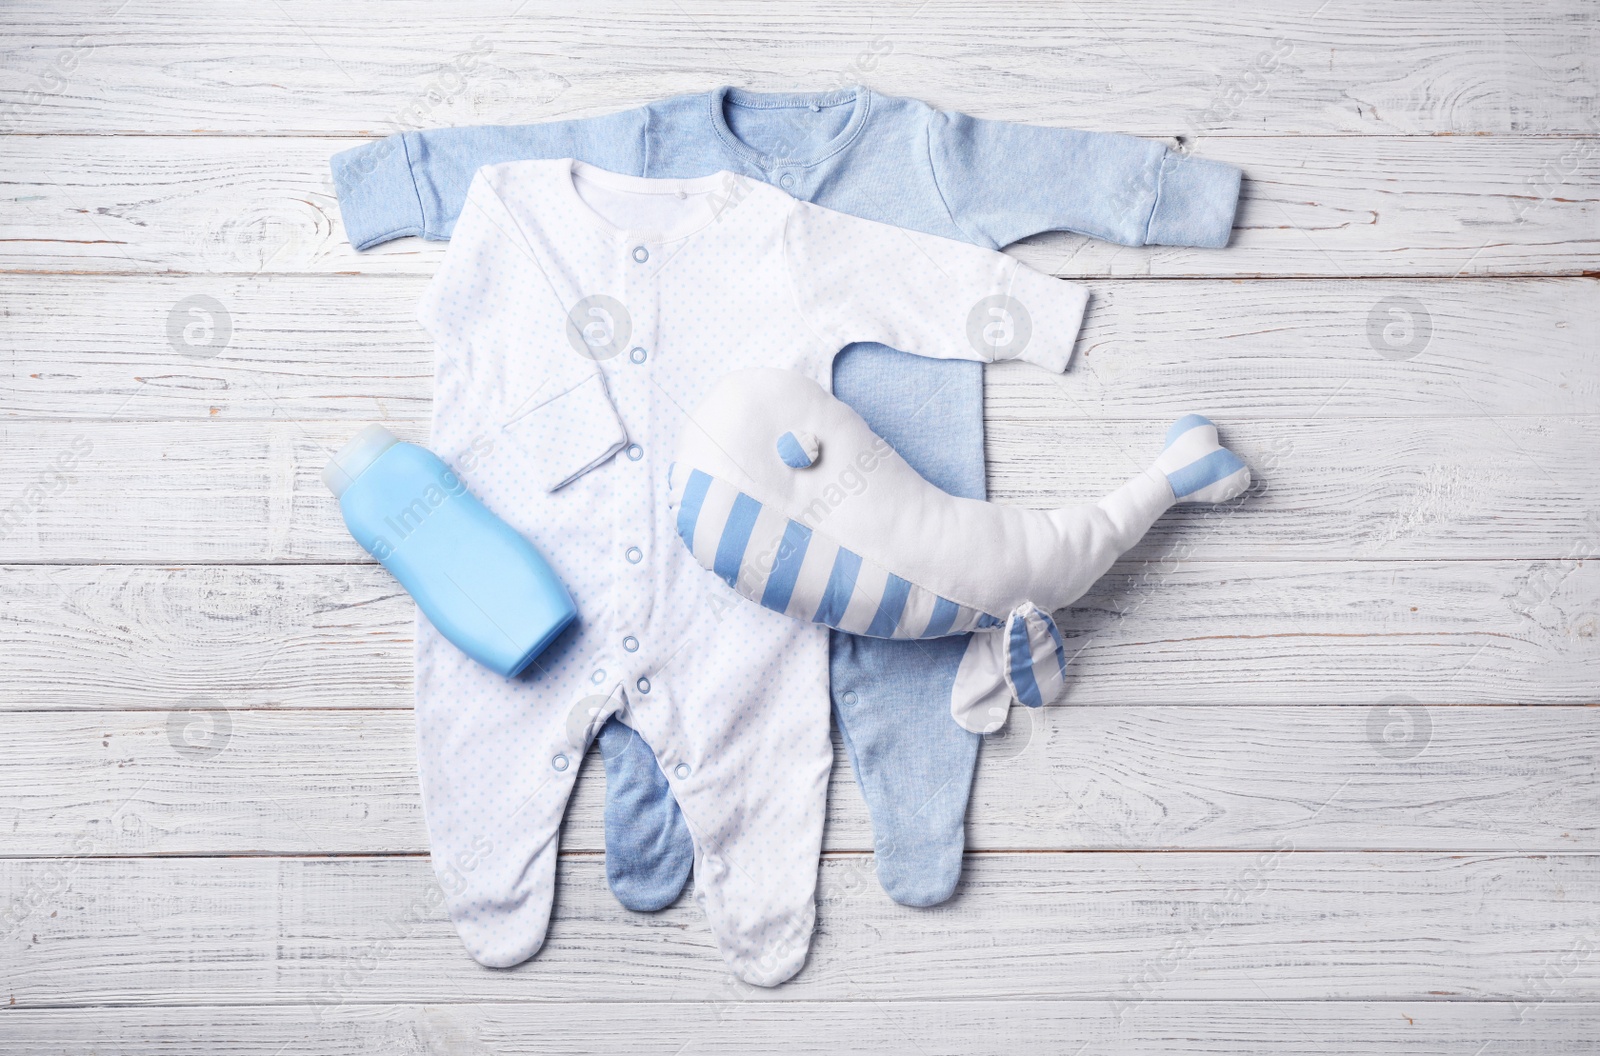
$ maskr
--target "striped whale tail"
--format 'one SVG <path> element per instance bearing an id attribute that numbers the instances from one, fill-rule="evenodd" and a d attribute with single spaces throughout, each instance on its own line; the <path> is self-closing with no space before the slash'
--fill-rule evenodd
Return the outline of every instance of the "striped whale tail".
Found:
<path id="1" fill-rule="evenodd" d="M 1067 659 L 1063 639 L 1051 616 L 1030 602 L 1012 610 L 1002 627 L 973 634 L 964 653 L 952 689 L 950 706 L 953 718 L 964 728 L 981 735 L 995 732 L 1004 726 L 1012 699 L 1034 708 L 1052 701 L 1064 689 Z"/>

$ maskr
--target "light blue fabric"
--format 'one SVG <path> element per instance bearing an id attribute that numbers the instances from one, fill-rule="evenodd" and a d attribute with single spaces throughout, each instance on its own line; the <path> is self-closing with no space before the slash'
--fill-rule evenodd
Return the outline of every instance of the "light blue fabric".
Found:
<path id="1" fill-rule="evenodd" d="M 761 504 L 748 496 L 740 495 L 730 510 L 714 560 L 714 571 L 731 586 L 738 578 L 740 566 L 747 548 L 750 534 L 761 511 Z"/>
<path id="2" fill-rule="evenodd" d="M 1173 473 L 1167 474 L 1167 478 L 1176 498 L 1182 499 L 1232 475 L 1246 466 L 1232 450 L 1223 448 L 1211 452 L 1202 458 Z"/>
<path id="3" fill-rule="evenodd" d="M 779 612 L 785 611 L 788 606 L 808 549 L 811 537 L 811 530 L 798 522 L 791 521 L 786 527 L 774 564 L 761 600 L 761 605 Z"/>
<path id="4" fill-rule="evenodd" d="M 786 432 L 779 438 L 777 447 L 778 453 L 783 462 L 792 468 L 808 468 L 812 463 L 812 458 L 792 432 Z"/>
<path id="5" fill-rule="evenodd" d="M 866 634 L 872 637 L 891 638 L 905 611 L 905 606 L 911 591 L 910 582 L 890 572 L 887 577 L 878 607 Z"/>
<path id="6" fill-rule="evenodd" d="M 483 165 L 523 159 L 572 157 L 620 173 L 658 177 L 696 178 L 724 169 L 777 185 L 799 198 L 870 219 L 996 248 L 1044 231 L 1073 231 L 1128 245 L 1158 244 L 1221 247 L 1228 241 L 1238 193 L 1240 171 L 1230 166 L 1173 152 L 1158 143 L 1132 137 L 984 120 L 859 88 L 808 94 L 753 93 L 724 88 L 676 97 L 602 117 L 527 125 L 467 127 L 405 133 L 337 154 L 331 164 L 348 239 L 358 250 L 404 235 L 448 239 L 474 173 Z"/>
<path id="7" fill-rule="evenodd" d="M 1008 655 L 1011 668 L 1011 684 L 1016 687 L 1018 698 L 1026 707 L 1040 707 L 1043 703 L 1038 685 L 1033 673 L 1032 657 L 1026 622 L 1021 620 L 1014 622 L 1009 632 Z"/>
<path id="8" fill-rule="evenodd" d="M 684 818 L 667 791 L 667 783 L 650 748 L 634 730 L 613 718 L 604 725 L 596 739 L 607 773 L 607 793 L 604 815 L 607 832 L 629 833 L 630 840 L 613 851 L 609 843 L 605 860 L 608 883 L 618 900 L 629 909 L 642 912 L 659 910 L 674 902 L 690 875 L 693 859 L 692 840 Z"/>
<path id="9" fill-rule="evenodd" d="M 1169 429 L 1164 439 L 1164 448 L 1169 447 L 1183 434 L 1196 427 L 1215 425 L 1210 420 L 1199 414 L 1189 413 L 1178 419 Z"/>
<path id="10" fill-rule="evenodd" d="M 658 177 L 697 177 L 726 169 L 842 212 L 994 248 L 1049 230 L 1073 231 L 1125 244 L 1224 246 L 1231 230 L 1241 174 L 1234 167 L 1173 153 L 1160 144 L 1125 136 L 987 121 L 858 88 L 799 94 L 754 93 L 724 88 L 665 100 L 608 116 L 531 125 L 446 129 L 406 133 L 335 155 L 332 167 L 347 237 L 358 250 L 404 235 L 448 239 L 473 174 L 483 165 L 512 160 L 570 157 L 621 173 Z M 910 642 L 833 634 L 830 665 L 835 715 L 873 821 L 880 883 L 897 902 L 931 906 L 951 896 L 960 877 L 964 818 L 979 739 L 951 721 L 947 702 L 966 637 Z M 955 494 L 984 499 L 981 366 L 974 362 L 922 359 L 878 345 L 850 345 L 834 363 L 834 390 L 929 481 Z M 626 809 L 613 797 L 607 804 L 607 862 L 614 890 L 626 905 L 667 904 L 683 885 L 683 851 L 689 836 L 650 753 L 629 750 L 608 761 L 608 779 L 629 790 Z"/>

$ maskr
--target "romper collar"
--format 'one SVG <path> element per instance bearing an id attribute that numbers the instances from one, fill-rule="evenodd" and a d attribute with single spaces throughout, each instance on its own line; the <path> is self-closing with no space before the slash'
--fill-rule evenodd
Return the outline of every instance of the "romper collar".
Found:
<path id="1" fill-rule="evenodd" d="M 659 244 L 687 239 L 717 219 L 716 211 L 689 215 L 684 220 L 665 229 L 653 230 L 622 227 L 600 214 L 577 192 L 576 181 L 580 178 L 615 191 L 644 195 L 665 195 L 681 197 L 716 192 L 734 178 L 733 174 L 723 171 L 696 178 L 682 179 L 649 178 L 615 173 L 575 159 L 564 159 L 551 166 L 558 193 L 581 220 L 607 235 L 618 238 L 634 238 Z"/>
<path id="2" fill-rule="evenodd" d="M 807 93 L 777 93 L 751 92 L 727 86 L 715 89 L 708 94 L 709 117 L 714 131 L 728 149 L 737 156 L 761 168 L 784 164 L 800 167 L 809 167 L 821 163 L 848 148 L 861 133 L 870 112 L 873 92 L 859 85 L 829 92 Z M 726 117 L 726 107 L 731 104 L 754 109 L 772 109 L 835 106 L 848 103 L 854 106 L 846 127 L 808 157 L 778 156 L 765 154 L 740 139 L 729 126 Z"/>

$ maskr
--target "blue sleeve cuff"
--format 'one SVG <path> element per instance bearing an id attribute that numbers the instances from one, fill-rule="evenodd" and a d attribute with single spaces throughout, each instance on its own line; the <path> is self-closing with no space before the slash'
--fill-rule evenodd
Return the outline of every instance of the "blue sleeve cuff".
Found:
<path id="1" fill-rule="evenodd" d="M 1168 150 L 1162 161 L 1155 204 L 1147 228 L 1145 244 L 1221 248 L 1229 242 L 1240 190 L 1241 170 L 1229 165 L 1181 154 Z"/>
<path id="2" fill-rule="evenodd" d="M 347 239 L 352 247 L 359 250 L 399 237 L 425 234 L 425 218 L 412 174 L 403 134 L 397 134 L 335 154 L 329 161 Z"/>

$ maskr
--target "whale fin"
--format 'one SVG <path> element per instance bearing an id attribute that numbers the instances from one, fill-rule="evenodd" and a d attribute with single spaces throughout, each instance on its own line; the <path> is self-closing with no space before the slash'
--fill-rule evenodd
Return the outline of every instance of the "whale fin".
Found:
<path id="1" fill-rule="evenodd" d="M 1006 682 L 1015 698 L 1030 707 L 1039 707 L 1055 699 L 1065 686 L 1066 658 L 1064 642 L 1051 616 L 1031 603 L 1025 603 L 1010 614 L 1003 631 L 1006 638 Z"/>
<path id="2" fill-rule="evenodd" d="M 957 723 L 971 732 L 986 734 L 996 732 L 1004 725 L 1013 698 L 1032 708 L 1041 706 L 1057 697 L 1065 685 L 1066 658 L 1064 642 L 1051 616 L 1030 602 L 1016 608 L 1002 626 L 972 634 L 959 666 L 951 695 L 951 714 Z"/>
<path id="3" fill-rule="evenodd" d="M 951 690 L 951 714 L 959 726 L 973 733 L 986 734 L 998 731 L 1006 722 L 1012 698 L 1005 676 L 1006 663 L 1003 632 L 998 629 L 975 632 L 970 636 Z"/>

